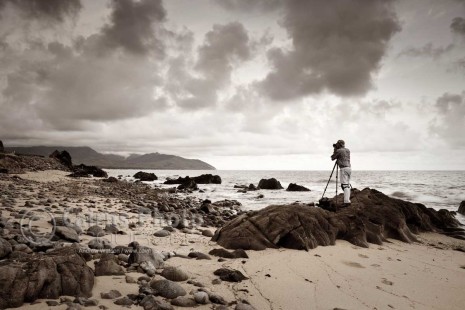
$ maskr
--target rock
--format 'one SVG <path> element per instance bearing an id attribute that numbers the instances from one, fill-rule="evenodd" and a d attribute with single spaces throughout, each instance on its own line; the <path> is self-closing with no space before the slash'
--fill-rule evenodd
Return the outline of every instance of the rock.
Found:
<path id="1" fill-rule="evenodd" d="M 157 299 L 152 295 L 146 295 L 139 304 L 141 306 L 146 310 L 170 310 L 175 309 L 169 304 L 164 302 Z"/>
<path id="2" fill-rule="evenodd" d="M 392 238 L 407 242 L 412 242 L 416 240 L 414 234 L 422 231 L 439 231 L 444 234 L 458 238 L 465 238 L 465 233 L 451 212 L 444 210 L 436 211 L 423 205 L 391 198 L 378 191 L 367 188 L 362 191 L 353 191 L 354 198 L 351 207 L 332 212 L 316 207 L 299 204 L 270 206 L 260 210 L 242 214 L 216 231 L 212 240 L 225 248 L 262 250 L 266 248 L 272 248 L 283 247 L 295 249 L 313 249 L 319 245 L 326 246 L 335 244 L 336 237 L 348 241 L 357 246 L 368 247 L 368 243 L 380 244 L 388 238 Z M 329 206 L 334 205 L 334 200 L 329 200 Z M 342 194 L 338 199 L 342 202 Z"/>
<path id="3" fill-rule="evenodd" d="M 124 275 L 125 273 L 124 269 L 118 263 L 117 257 L 115 255 L 111 254 L 104 254 L 97 263 L 96 261 L 95 264 L 95 274 L 96 276 L 117 275 Z"/>
<path id="4" fill-rule="evenodd" d="M 125 297 L 120 298 L 114 301 L 114 304 L 122 306 L 130 306 L 134 304 L 134 302 L 129 298 L 125 296 Z"/>
<path id="5" fill-rule="evenodd" d="M 196 258 L 198 260 L 211 260 L 211 257 L 206 254 L 199 252 L 190 252 L 188 255 L 188 257 L 192 258 Z"/>
<path id="6" fill-rule="evenodd" d="M 231 282 L 241 282 L 242 280 L 249 279 L 243 275 L 240 271 L 231 269 L 224 268 L 220 268 L 215 271 L 214 274 L 220 277 L 221 280 Z"/>
<path id="7" fill-rule="evenodd" d="M 209 293 L 209 298 L 211 302 L 217 304 L 226 305 L 227 303 L 225 299 L 221 296 L 215 293 Z"/>
<path id="8" fill-rule="evenodd" d="M 218 175 L 207 174 L 203 174 L 199 176 L 193 178 L 196 183 L 199 184 L 221 184 L 222 182 L 221 177 Z"/>
<path id="9" fill-rule="evenodd" d="M 202 230 L 202 235 L 208 237 L 213 237 L 214 233 L 210 230 L 208 229 L 204 229 L 206 230 Z"/>
<path id="10" fill-rule="evenodd" d="M 254 191 L 258 190 L 256 186 L 253 184 L 249 184 L 249 186 L 247 188 L 248 191 Z"/>
<path id="11" fill-rule="evenodd" d="M 185 290 L 180 285 L 175 282 L 168 280 L 155 280 L 150 283 L 151 288 L 153 288 L 156 294 L 168 299 L 172 299 L 177 297 L 180 296 L 184 296 L 187 294 Z"/>
<path id="12" fill-rule="evenodd" d="M 272 179 L 261 179 L 258 185 L 258 188 L 261 189 L 274 190 L 283 189 L 279 181 L 274 178 L 270 178 Z"/>
<path id="13" fill-rule="evenodd" d="M 95 166 L 88 166 L 83 164 L 79 164 L 81 165 L 73 166 L 73 173 L 68 176 L 73 177 L 87 177 L 91 175 L 95 177 L 105 178 L 109 178 L 106 172 L 100 168 L 99 168 Z"/>
<path id="14" fill-rule="evenodd" d="M 76 297 L 73 301 L 73 303 L 85 306 L 85 307 L 96 306 L 98 305 L 98 301 L 95 299 L 90 299 L 83 297 Z"/>
<path id="15" fill-rule="evenodd" d="M 171 300 L 171 304 L 180 307 L 193 307 L 197 306 L 197 303 L 192 299 L 188 297 L 180 296 Z"/>
<path id="16" fill-rule="evenodd" d="M 95 237 L 101 237 L 105 235 L 106 234 L 104 230 L 99 226 L 98 225 L 94 225 L 94 226 L 89 227 L 86 232 L 86 234 Z"/>
<path id="17" fill-rule="evenodd" d="M 185 281 L 189 279 L 189 275 L 184 271 L 178 268 L 174 267 L 167 267 L 162 271 L 161 276 L 162 276 L 167 279 L 173 281 L 179 282 L 181 281 Z"/>
<path id="18" fill-rule="evenodd" d="M 220 176 L 216 175 L 208 174 L 203 174 L 203 175 L 191 178 L 188 176 L 184 177 L 186 178 L 179 177 L 176 179 L 169 179 L 169 178 L 163 183 L 166 184 L 184 184 L 189 182 L 192 180 L 197 184 L 221 184 L 222 181 Z"/>
<path id="19" fill-rule="evenodd" d="M 142 268 L 142 270 L 150 276 L 154 276 L 156 272 L 156 268 L 155 267 L 151 261 L 142 261 L 144 262 L 140 263 L 140 268 Z"/>
<path id="20" fill-rule="evenodd" d="M 46 301 L 46 304 L 49 306 L 57 306 L 60 304 L 56 301 L 52 300 L 50 301 Z"/>
<path id="21" fill-rule="evenodd" d="M 50 158 L 54 158 L 56 159 L 67 168 L 71 169 L 73 168 L 71 156 L 66 150 L 60 152 L 57 150 L 56 150 L 51 154 L 49 156 Z"/>
<path id="22" fill-rule="evenodd" d="M 217 256 L 218 257 L 234 259 L 235 258 L 248 258 L 248 256 L 244 250 L 240 249 L 235 250 L 232 252 L 226 251 L 228 250 L 221 248 L 217 248 L 219 249 L 213 249 L 208 253 L 211 255 Z"/>
<path id="23" fill-rule="evenodd" d="M 112 246 L 110 241 L 106 239 L 102 238 L 96 238 L 89 241 L 88 246 L 91 249 L 101 250 L 106 249 L 112 249 Z"/>
<path id="24" fill-rule="evenodd" d="M 142 181 L 153 181 L 158 180 L 157 176 L 153 173 L 149 173 L 141 171 L 138 171 L 133 177 Z"/>
<path id="25" fill-rule="evenodd" d="M 103 182 L 112 183 L 117 183 L 118 181 L 118 179 L 114 177 L 108 177 L 108 178 L 103 180 Z"/>
<path id="26" fill-rule="evenodd" d="M 154 233 L 154 236 L 159 237 L 166 237 L 170 235 L 171 233 L 167 230 L 163 229 L 161 230 L 160 230 Z"/>
<path id="27" fill-rule="evenodd" d="M 125 278 L 126 283 L 137 283 L 137 280 L 131 276 L 130 275 L 126 275 Z"/>
<path id="28" fill-rule="evenodd" d="M 458 209 L 458 213 L 465 215 L 465 201 L 462 201 L 460 204 L 459 208 Z"/>
<path id="29" fill-rule="evenodd" d="M 287 189 L 285 190 L 288 191 L 309 191 L 311 190 L 303 186 L 295 184 L 296 183 L 290 183 Z"/>
<path id="30" fill-rule="evenodd" d="M 50 299 L 56 299 L 61 295 L 89 297 L 92 295 L 92 290 L 94 283 L 94 274 L 91 268 L 85 264 L 86 262 L 74 247 L 64 247 L 49 252 L 45 254 L 30 254 L 23 258 L 19 258 L 14 261 L 7 260 L 0 263 L 0 309 L 12 307 L 20 307 L 25 302 L 32 302 L 39 298 Z"/>
<path id="31" fill-rule="evenodd" d="M 193 294 L 195 302 L 199 304 L 206 304 L 210 303 L 209 297 L 207 293 L 203 291 L 198 291 Z"/>
<path id="32" fill-rule="evenodd" d="M 155 268 L 159 268 L 163 267 L 164 263 L 164 258 L 162 254 L 148 247 L 140 246 L 137 242 L 133 242 L 128 245 L 134 250 L 130 254 L 128 263 L 133 264 L 135 263 L 140 264 L 145 261 L 149 261 L 153 264 Z"/>
<path id="33" fill-rule="evenodd" d="M 0 153 L 4 153 L 5 152 L 3 143 L 0 139 Z"/>
<path id="34" fill-rule="evenodd" d="M 105 232 L 111 234 L 118 234 L 119 230 L 115 224 L 106 224 L 105 228 L 104 229 Z"/>
<path id="35" fill-rule="evenodd" d="M 101 298 L 104 299 L 114 299 L 122 296 L 120 292 L 117 290 L 111 290 L 107 293 L 101 293 Z"/>
<path id="36" fill-rule="evenodd" d="M 197 184 L 194 180 L 190 179 L 188 180 L 177 187 L 178 190 L 198 190 L 198 188 Z"/>
<path id="37" fill-rule="evenodd" d="M 0 259 L 2 259 L 8 256 L 12 251 L 12 247 L 10 243 L 6 240 L 2 238 L 0 238 Z"/>
<path id="38" fill-rule="evenodd" d="M 65 226 L 57 226 L 55 231 L 55 235 L 60 238 L 66 240 L 66 241 L 75 242 L 79 243 L 80 242 L 78 233 L 73 229 L 69 227 Z"/>

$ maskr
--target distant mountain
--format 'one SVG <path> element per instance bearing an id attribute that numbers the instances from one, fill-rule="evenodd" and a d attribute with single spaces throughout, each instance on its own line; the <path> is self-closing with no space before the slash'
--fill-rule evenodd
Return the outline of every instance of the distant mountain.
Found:
<path id="1" fill-rule="evenodd" d="M 53 151 L 57 150 L 61 151 L 65 150 L 69 152 L 72 158 L 73 164 L 80 164 L 93 165 L 105 168 L 138 169 L 151 169 L 194 170 L 215 170 L 215 168 L 207 163 L 196 159 L 187 159 L 179 156 L 154 153 L 140 155 L 136 154 L 132 154 L 127 158 L 119 155 L 111 154 L 102 154 L 89 147 L 74 147 L 52 146 L 32 146 L 30 147 L 7 147 L 4 149 L 8 152 L 14 151 L 19 154 L 31 154 L 36 155 L 49 156 Z"/>

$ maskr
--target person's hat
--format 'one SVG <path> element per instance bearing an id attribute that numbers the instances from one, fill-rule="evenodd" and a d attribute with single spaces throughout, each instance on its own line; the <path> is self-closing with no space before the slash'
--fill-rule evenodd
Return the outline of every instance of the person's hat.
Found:
<path id="1" fill-rule="evenodd" d="M 345 147 L 345 143 L 344 140 L 338 140 L 334 145 L 333 143 L 333 147 L 337 147 L 337 146 L 341 147 Z"/>

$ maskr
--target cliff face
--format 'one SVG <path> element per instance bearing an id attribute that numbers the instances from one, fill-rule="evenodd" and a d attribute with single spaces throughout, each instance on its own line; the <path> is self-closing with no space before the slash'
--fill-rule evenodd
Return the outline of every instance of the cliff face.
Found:
<path id="1" fill-rule="evenodd" d="M 85 147 L 39 146 L 31 147 L 12 147 L 6 148 L 6 152 L 15 152 L 19 154 L 29 154 L 47 156 L 56 150 L 60 151 L 67 150 L 73 159 L 73 163 L 97 166 L 104 168 L 146 169 L 199 170 L 215 170 L 215 168 L 207 163 L 196 159 L 187 159 L 179 156 L 154 153 L 139 155 L 132 155 L 127 158 L 113 154 L 103 154 L 96 151 L 89 147 Z"/>

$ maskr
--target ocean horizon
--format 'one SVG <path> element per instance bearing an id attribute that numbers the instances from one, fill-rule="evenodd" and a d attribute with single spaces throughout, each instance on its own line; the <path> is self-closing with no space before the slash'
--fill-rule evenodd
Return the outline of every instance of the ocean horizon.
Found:
<path id="1" fill-rule="evenodd" d="M 215 201 L 226 199 L 236 200 L 240 202 L 245 210 L 257 210 L 273 204 L 287 204 L 297 202 L 307 203 L 316 202 L 320 199 L 331 174 L 331 170 L 164 170 L 142 169 L 105 169 L 110 176 L 121 177 L 129 181 L 134 181 L 133 175 L 140 170 L 157 174 L 158 180 L 151 182 L 145 182 L 155 187 L 168 188 L 175 186 L 163 184 L 166 179 L 188 176 L 192 177 L 204 174 L 220 175 L 223 184 L 199 184 L 201 191 L 194 191 L 191 195 L 203 199 L 208 199 Z M 436 210 L 445 209 L 456 212 L 461 202 L 465 200 L 465 170 L 398 170 L 394 171 L 378 170 L 353 170 L 351 182 L 353 188 L 361 190 L 368 187 L 379 191 L 389 196 L 417 203 L 421 203 Z M 284 190 L 269 190 L 249 191 L 245 193 L 238 192 L 234 185 L 257 185 L 262 178 L 275 178 L 283 185 Z M 336 193 L 336 178 L 334 172 L 324 197 L 333 197 Z M 285 190 L 291 182 L 309 188 L 310 192 L 289 192 Z M 465 225 L 465 216 L 457 214 L 457 219 Z M 339 184 L 337 190 L 338 194 L 342 192 Z M 264 198 L 259 198 L 260 193 Z"/>

